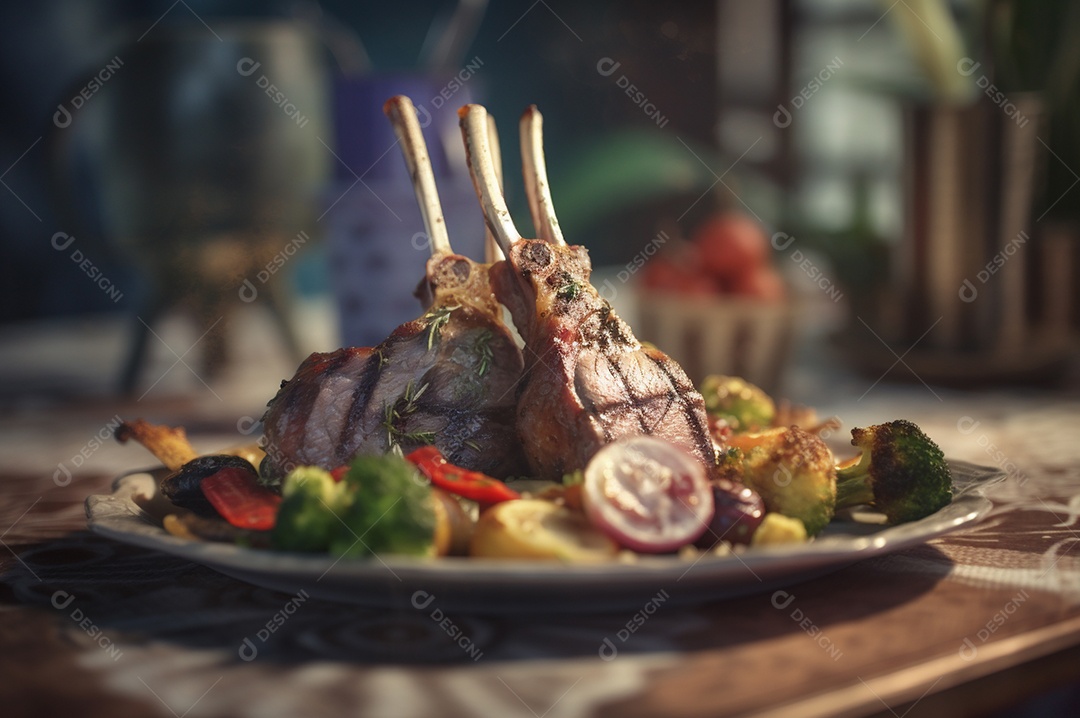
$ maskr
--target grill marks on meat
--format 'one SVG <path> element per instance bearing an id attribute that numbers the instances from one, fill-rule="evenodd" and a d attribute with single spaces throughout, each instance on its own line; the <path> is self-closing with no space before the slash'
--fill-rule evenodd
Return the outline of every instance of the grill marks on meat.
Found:
<path id="1" fill-rule="evenodd" d="M 512 308 L 514 320 L 526 343 L 527 366 L 518 402 L 517 423 L 533 472 L 545 478 L 554 478 L 583 467 L 599 447 L 623 436 L 645 434 L 659 436 L 684 447 L 710 468 L 715 464 L 715 451 L 707 428 L 704 401 L 677 363 L 655 348 L 641 346 L 631 331 L 589 282 L 590 267 L 583 247 L 554 245 L 538 240 L 522 240 L 512 245 L 508 261 L 495 275 L 496 294 Z"/>
<path id="2" fill-rule="evenodd" d="M 406 453 L 419 446 L 435 443 L 450 462 L 496 476 L 521 475 L 527 468 L 515 427 L 516 386 L 523 369 L 521 354 L 504 324 L 492 322 L 493 298 L 485 267 L 459 255 L 430 259 L 432 282 L 437 300 L 423 317 L 400 326 L 375 349 L 345 349 L 310 356 L 270 402 L 263 427 L 274 461 L 267 467 L 283 474 L 287 463 L 337 467 L 357 455 L 399 450 Z M 484 287 L 483 293 L 473 293 L 476 283 Z"/>
<path id="3" fill-rule="evenodd" d="M 525 473 L 527 465 L 515 428 L 516 389 L 524 366 L 521 354 L 502 318 L 502 311 L 492 292 L 489 266 L 452 253 L 415 110 L 407 98 L 397 97 L 385 106 L 401 142 L 433 249 L 418 295 L 428 311 L 418 319 L 402 325 L 374 349 L 344 349 L 310 356 L 271 401 L 263 421 L 268 459 L 264 469 L 269 476 L 282 475 L 293 465 L 340 466 L 356 455 L 408 451 L 432 443 L 454 464 L 500 477 Z"/>
<path id="4" fill-rule="evenodd" d="M 267 456 L 261 471 L 269 476 L 281 476 L 296 465 L 311 465 L 330 466 L 336 453 L 333 443 L 321 440 L 336 433 L 335 429 L 343 424 L 334 417 L 344 416 L 346 409 L 333 406 L 335 397 L 348 397 L 348 393 L 341 393 L 340 388 L 362 375 L 373 350 L 366 348 L 344 348 L 326 353 L 314 353 L 302 362 L 292 379 L 282 382 L 280 389 L 268 404 L 269 409 L 263 417 L 264 441 Z"/>
<path id="5" fill-rule="evenodd" d="M 540 135 L 541 118 L 534 107 L 527 109 L 521 124 L 521 144 L 530 208 L 541 239 L 522 239 L 513 223 L 493 175 L 483 129 L 487 111 L 473 104 L 459 111 L 471 174 L 487 223 L 508 257 L 491 271 L 496 297 L 508 307 L 525 345 L 525 370 L 517 408 L 518 429 L 532 471 L 541 478 L 557 479 L 568 472 L 583 468 L 600 447 L 626 435 L 652 434 L 684 447 L 712 471 L 716 461 L 715 448 L 709 433 L 704 401 L 677 363 L 656 349 L 642 347 L 629 328 L 590 284 L 591 265 L 585 248 L 564 243 L 550 197 Z"/>

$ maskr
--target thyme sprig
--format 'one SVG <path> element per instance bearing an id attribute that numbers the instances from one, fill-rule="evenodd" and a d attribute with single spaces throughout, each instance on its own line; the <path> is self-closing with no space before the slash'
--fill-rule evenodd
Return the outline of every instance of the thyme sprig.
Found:
<path id="1" fill-rule="evenodd" d="M 452 313 L 462 305 L 449 305 L 432 308 L 424 317 L 428 331 L 428 335 L 427 350 L 430 351 L 438 340 L 441 330 L 448 322 Z"/>
<path id="2" fill-rule="evenodd" d="M 476 366 L 476 372 L 479 377 L 483 377 L 489 369 L 493 358 L 493 351 L 491 345 L 493 337 L 492 331 L 488 329 L 484 329 L 477 334 L 472 347 L 474 355 L 478 358 L 478 362 Z"/>
<path id="3" fill-rule="evenodd" d="M 556 296 L 563 301 L 572 301 L 579 295 L 582 289 L 581 284 L 577 281 L 567 272 L 563 272 L 560 278 L 561 283 L 556 292 Z"/>
<path id="4" fill-rule="evenodd" d="M 410 379 L 401 395 L 395 402 L 385 404 L 383 426 L 387 432 L 387 439 L 390 450 L 396 453 L 401 454 L 400 443 L 421 444 L 433 444 L 435 440 L 435 432 L 427 431 L 405 432 L 402 427 L 406 419 L 418 410 L 418 401 L 430 385 L 426 383 L 417 388 Z"/>

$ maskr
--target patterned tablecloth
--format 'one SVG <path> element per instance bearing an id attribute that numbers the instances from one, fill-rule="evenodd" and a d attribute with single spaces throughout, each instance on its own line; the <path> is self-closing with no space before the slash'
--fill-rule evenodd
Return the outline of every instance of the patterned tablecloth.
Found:
<path id="1" fill-rule="evenodd" d="M 1047 395 L 948 393 L 919 386 L 876 386 L 872 392 L 828 390 L 853 400 L 823 407 L 842 415 L 847 426 L 903 416 L 922 424 L 951 457 L 999 468 L 1009 475 L 990 492 L 996 508 L 975 526 L 910 549 L 865 561 L 783 589 L 693 606 L 655 603 L 634 611 L 597 609 L 586 614 L 432 616 L 431 610 L 371 610 L 258 588 L 185 561 L 108 540 L 86 531 L 84 499 L 107 490 L 116 473 L 146 463 L 142 450 L 102 440 L 117 417 L 141 416 L 186 425 L 202 450 L 235 443 L 246 424 L 230 395 L 122 403 L 102 400 L 16 405 L 0 422 L 0 714 L 13 715 L 291 716 L 295 715 L 436 716 L 669 716 L 770 714 L 813 715 L 864 714 L 892 710 L 901 715 L 972 714 L 1080 675 L 1075 658 L 1080 630 L 1080 403 Z M 1072 664 L 1060 660 L 1043 667 L 1041 655 L 1072 655 Z"/>

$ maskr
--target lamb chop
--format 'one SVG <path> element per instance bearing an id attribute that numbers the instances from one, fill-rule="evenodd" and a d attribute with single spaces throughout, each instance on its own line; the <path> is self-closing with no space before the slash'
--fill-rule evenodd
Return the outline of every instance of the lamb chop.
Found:
<path id="1" fill-rule="evenodd" d="M 517 400 L 517 428 L 534 476 L 555 479 L 583 467 L 600 447 L 624 436 L 650 434 L 683 446 L 712 472 L 716 463 L 716 450 L 709 433 L 703 398 L 676 362 L 657 349 L 642 346 L 628 327 L 589 282 L 591 267 L 586 248 L 565 244 L 550 197 L 542 149 L 541 116 L 534 106 L 525 111 L 521 125 L 523 162 L 531 212 L 540 239 L 523 239 L 516 228 L 495 180 L 486 135 L 486 110 L 478 105 L 469 105 L 459 111 L 471 174 L 488 226 L 508 258 L 492 267 L 491 276 L 496 296 L 508 307 L 525 345 L 526 367 Z"/>
<path id="2" fill-rule="evenodd" d="M 515 428 L 515 388 L 524 366 L 521 354 L 502 319 L 501 310 L 492 293 L 488 266 L 452 252 L 423 136 L 412 104 L 406 97 L 394 97 L 384 107 L 399 138 L 432 246 L 424 282 L 431 302 L 422 317 L 401 325 L 375 348 L 348 348 L 310 356 L 272 399 L 263 421 L 268 459 L 262 470 L 270 476 L 281 475 L 292 465 L 315 465 L 333 469 L 360 453 L 407 452 L 419 446 L 433 444 L 454 464 L 500 477 L 522 474 L 526 466 Z"/>

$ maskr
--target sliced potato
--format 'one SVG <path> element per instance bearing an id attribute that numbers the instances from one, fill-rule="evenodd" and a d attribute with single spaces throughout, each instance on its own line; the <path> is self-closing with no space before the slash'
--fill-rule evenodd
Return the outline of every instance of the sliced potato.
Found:
<path id="1" fill-rule="evenodd" d="M 470 555 L 478 557 L 558 560 L 568 562 L 590 562 L 611 560 L 619 551 L 617 544 L 589 523 L 583 515 L 548 501 L 536 499 L 522 499 L 500 503 L 482 513 L 474 531 L 470 546 Z"/>
<path id="2" fill-rule="evenodd" d="M 475 524 L 456 498 L 438 488 L 432 488 L 432 495 L 436 521 L 434 535 L 433 548 L 435 556 L 458 555 L 467 555 L 469 546 Z"/>

